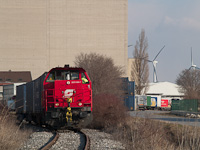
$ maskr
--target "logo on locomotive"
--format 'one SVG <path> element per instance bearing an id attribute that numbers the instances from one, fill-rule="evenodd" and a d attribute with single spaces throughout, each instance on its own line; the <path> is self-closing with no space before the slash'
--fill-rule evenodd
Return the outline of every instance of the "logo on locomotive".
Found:
<path id="1" fill-rule="evenodd" d="M 67 98 L 71 98 L 69 97 L 73 96 L 74 89 L 66 89 L 64 92 L 64 97 Z"/>

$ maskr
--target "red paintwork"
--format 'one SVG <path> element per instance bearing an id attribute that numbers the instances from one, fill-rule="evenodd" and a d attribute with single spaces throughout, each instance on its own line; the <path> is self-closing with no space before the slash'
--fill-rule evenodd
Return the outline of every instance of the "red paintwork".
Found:
<path id="1" fill-rule="evenodd" d="M 92 93 L 91 82 L 87 74 L 84 69 L 80 68 L 52 68 L 48 73 L 44 81 L 43 85 L 44 89 L 43 98 L 43 107 L 46 108 L 46 112 L 50 106 L 50 108 L 64 108 L 68 107 L 67 98 L 72 98 L 72 103 L 70 103 L 70 106 L 71 108 L 76 107 L 91 107 L 91 112 L 92 110 Z M 68 71 L 79 71 L 79 79 L 77 80 L 55 80 L 52 82 L 47 82 L 48 77 L 52 71 L 57 71 L 55 70 Z M 88 84 L 83 84 L 81 78 L 81 73 L 85 73 L 86 76 L 89 82 Z M 82 105 L 80 106 L 78 105 L 81 101 Z M 59 104 L 57 107 L 56 104 Z"/>

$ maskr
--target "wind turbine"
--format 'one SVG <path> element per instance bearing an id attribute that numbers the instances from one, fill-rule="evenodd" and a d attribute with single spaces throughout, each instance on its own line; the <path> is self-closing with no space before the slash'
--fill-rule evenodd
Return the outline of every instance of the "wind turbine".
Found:
<path id="1" fill-rule="evenodd" d="M 197 67 L 193 62 L 193 61 L 192 48 L 191 46 L 191 68 L 190 66 L 189 71 L 191 69 L 195 70 L 196 69 L 200 69 L 200 68 Z"/>
<path id="2" fill-rule="evenodd" d="M 158 53 L 153 60 L 147 60 L 153 64 L 153 81 L 154 83 L 158 82 L 156 68 L 156 63 L 157 65 L 158 61 L 156 61 L 156 59 L 163 49 L 164 49 L 165 45 L 163 47 Z"/>

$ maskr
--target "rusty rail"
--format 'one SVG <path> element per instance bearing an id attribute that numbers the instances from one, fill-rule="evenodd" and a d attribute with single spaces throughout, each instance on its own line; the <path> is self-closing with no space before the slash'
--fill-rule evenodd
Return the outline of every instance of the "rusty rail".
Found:
<path id="1" fill-rule="evenodd" d="M 57 132 L 55 132 L 54 135 L 53 139 L 50 141 L 45 145 L 41 148 L 39 149 L 42 150 L 49 150 L 52 146 L 52 144 L 53 146 L 59 137 L 59 133 Z"/>
<path id="2" fill-rule="evenodd" d="M 84 135 L 85 139 L 85 145 L 84 150 L 90 150 L 90 139 L 88 135 L 84 132 L 83 131 L 79 131 L 80 133 Z"/>

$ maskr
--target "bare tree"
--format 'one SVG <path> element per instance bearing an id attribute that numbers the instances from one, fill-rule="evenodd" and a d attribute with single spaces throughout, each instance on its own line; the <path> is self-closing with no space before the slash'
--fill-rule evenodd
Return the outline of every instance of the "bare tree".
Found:
<path id="1" fill-rule="evenodd" d="M 76 57 L 75 60 L 75 64 L 76 66 L 84 68 L 87 72 L 92 82 L 93 96 L 94 96 L 101 93 L 107 94 L 108 93 L 117 95 L 121 94 L 119 90 L 121 85 L 120 78 L 122 76 L 123 72 L 121 67 L 114 65 L 113 59 L 109 57 L 106 57 L 106 56 L 94 53 L 86 54 L 82 53 Z"/>
<path id="2" fill-rule="evenodd" d="M 191 70 L 186 69 L 181 72 L 177 78 L 176 82 L 180 87 L 180 92 L 184 93 L 186 98 L 191 99 L 200 99 L 200 70 L 189 69 Z"/>
<path id="3" fill-rule="evenodd" d="M 102 55 L 94 53 L 86 54 L 82 53 L 76 57 L 75 60 L 75 64 L 77 67 L 81 67 L 85 69 L 87 72 L 92 82 L 93 96 L 93 121 L 91 125 L 91 127 L 98 128 L 114 128 L 114 126 L 117 126 L 117 123 L 122 121 L 120 119 L 125 118 L 125 114 L 127 114 L 125 107 L 123 103 L 120 99 L 123 93 L 121 89 L 122 83 L 120 79 L 120 76 L 121 78 L 123 72 L 121 67 L 114 65 L 113 59 L 109 57 Z"/>
<path id="4" fill-rule="evenodd" d="M 146 30 L 142 29 L 140 35 L 139 34 L 139 39 L 140 40 L 136 41 L 136 46 L 135 44 L 133 55 L 134 59 L 132 65 L 131 71 L 132 79 L 130 79 L 135 81 L 135 82 L 136 88 L 135 86 L 136 94 L 141 95 L 141 94 L 145 94 L 148 88 L 149 78 L 149 73 L 148 58 L 148 51 L 147 53 L 148 45 L 148 41 L 146 36 L 145 35 L 145 31 Z"/>

